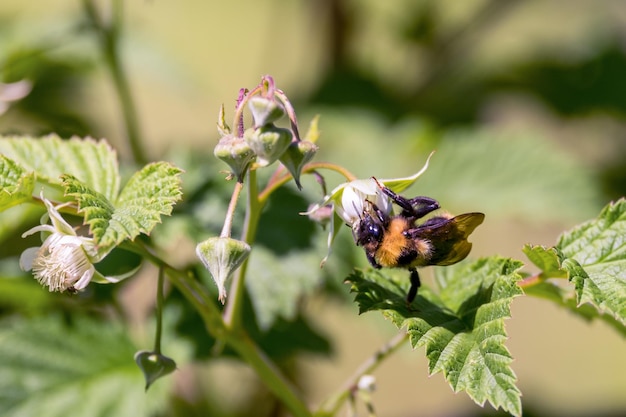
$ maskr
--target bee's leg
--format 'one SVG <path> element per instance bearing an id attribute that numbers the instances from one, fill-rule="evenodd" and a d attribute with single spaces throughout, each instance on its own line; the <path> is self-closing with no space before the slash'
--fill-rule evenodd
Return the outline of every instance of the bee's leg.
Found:
<path id="1" fill-rule="evenodd" d="M 392 199 L 397 205 L 403 209 L 403 214 L 407 217 L 413 217 L 418 219 L 435 210 L 441 207 L 436 200 L 424 196 L 420 196 L 409 199 L 406 198 L 397 194 L 387 187 L 386 187 L 381 184 L 374 178 L 382 192 Z"/>
<path id="2" fill-rule="evenodd" d="M 421 285 L 420 278 L 417 269 L 414 267 L 409 269 L 410 275 L 411 286 L 407 295 L 406 299 L 408 304 L 410 304 L 413 302 L 417 295 L 418 290 Z"/>
<path id="3" fill-rule="evenodd" d="M 382 267 L 383 266 L 378 263 L 373 255 L 369 253 L 366 253 L 366 256 L 368 260 L 372 267 L 373 267 L 376 269 L 381 269 Z"/>

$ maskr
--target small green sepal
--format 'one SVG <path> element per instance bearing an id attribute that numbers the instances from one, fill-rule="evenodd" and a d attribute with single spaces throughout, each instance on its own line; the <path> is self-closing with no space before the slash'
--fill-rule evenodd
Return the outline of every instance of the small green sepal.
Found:
<path id="1" fill-rule="evenodd" d="M 158 379 L 171 373 L 176 370 L 177 366 L 174 360 L 159 353 L 147 351 L 138 351 L 135 355 L 134 359 L 144 376 L 146 382 L 145 391 Z"/>
<path id="2" fill-rule="evenodd" d="M 218 288 L 220 302 L 224 305 L 227 294 L 225 287 L 225 282 L 232 273 L 242 264 L 249 254 L 251 249 L 249 245 L 245 242 L 227 237 L 212 237 L 198 244 L 195 251 L 197 255 L 211 274 Z"/>
<path id="3" fill-rule="evenodd" d="M 280 161 L 289 171 L 293 177 L 299 190 L 302 188 L 300 182 L 300 177 L 303 166 L 313 158 L 319 147 L 310 141 L 298 141 L 291 143 L 284 154 L 280 157 Z"/>
<path id="4" fill-rule="evenodd" d="M 245 173 L 250 165 L 254 160 L 256 156 L 254 152 L 248 144 L 243 138 L 228 134 L 220 139 L 214 150 L 214 156 L 228 164 L 236 177 L 240 180 L 242 180 Z"/>
<path id="5" fill-rule="evenodd" d="M 286 151 L 292 140 L 293 134 L 289 129 L 277 127 L 273 125 L 266 125 L 255 129 L 247 129 L 244 133 L 244 139 L 256 155 L 258 164 L 262 167 L 270 165 L 281 157 Z"/>

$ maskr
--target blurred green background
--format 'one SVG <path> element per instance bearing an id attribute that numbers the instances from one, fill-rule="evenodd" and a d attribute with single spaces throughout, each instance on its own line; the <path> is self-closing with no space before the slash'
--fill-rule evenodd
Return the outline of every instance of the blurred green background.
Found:
<path id="1" fill-rule="evenodd" d="M 596 215 L 604 204 L 626 194 L 626 7 L 621 0 L 524 1 L 332 0 L 266 1 L 136 0 L 124 2 L 123 60 L 138 109 L 140 126 L 150 158 L 176 160 L 188 173 L 183 179 L 189 189 L 201 181 L 220 181 L 223 166 L 213 160 L 218 107 L 224 102 L 229 120 L 239 87 L 255 87 L 263 74 L 270 74 L 295 104 L 302 132 L 316 113 L 321 115 L 318 159 L 341 164 L 360 177 L 401 177 L 418 171 L 431 150 L 437 149 L 429 170 L 408 193 L 435 196 L 450 212 L 484 211 L 488 219 L 473 236 L 473 257 L 497 254 L 524 259 L 520 249 L 526 243 L 553 245 L 560 232 Z M 0 6 L 0 82 L 14 82 L 26 78 L 34 83 L 31 93 L 0 116 L 0 133 L 80 135 L 106 138 L 117 148 L 122 160 L 130 160 L 119 106 L 92 33 L 86 28 L 80 0 L 4 0 Z M 626 409 L 626 361 L 624 338 L 600 322 L 587 323 L 541 300 L 527 298 L 515 300 L 508 325 L 509 343 L 527 414 L 545 416 L 621 415 Z M 291 367 L 313 403 L 321 401 L 367 357 L 395 333 L 391 325 L 375 315 L 358 316 L 341 283 L 352 261 L 365 265 L 364 255 L 354 250 L 346 230 L 334 257 L 348 251 L 347 260 L 331 260 L 328 284 L 341 294 L 331 298 L 316 290 L 299 308 L 332 344 L 332 355 L 302 355 Z M 378 389 L 373 398 L 381 416 L 442 416 L 475 415 L 481 411 L 463 394 L 454 396 L 441 375 L 427 378 L 427 362 L 421 353 L 405 349 L 377 370 Z M 217 361 L 202 365 L 186 364 L 173 377 L 181 415 L 200 415 L 211 398 L 232 398 L 223 415 L 237 415 L 238 393 L 255 392 L 257 402 L 264 396 L 255 379 L 236 362 Z M 139 277 L 117 294 L 131 328 L 142 325 L 149 313 L 153 281 Z M 298 201 L 297 212 L 322 196 L 313 181 L 304 181 L 306 201 Z M 175 256 L 183 263 L 193 259 L 193 242 L 180 238 Z M 221 222 L 221 213 L 212 218 L 211 201 L 205 200 L 203 215 L 207 224 Z M 13 317 L 19 309 L 3 298 L 1 313 Z M 3 234 L 3 256 L 16 260 Z M 317 271 L 320 249 L 310 259 L 311 270 Z M 145 298 L 145 308 L 136 308 L 136 300 Z M 331 189 L 340 180 L 327 177 Z"/>

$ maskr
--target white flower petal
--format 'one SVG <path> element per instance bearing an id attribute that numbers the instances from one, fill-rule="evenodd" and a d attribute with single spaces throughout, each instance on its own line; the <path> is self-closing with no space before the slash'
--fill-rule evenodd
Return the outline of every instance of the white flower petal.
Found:
<path id="1" fill-rule="evenodd" d="M 20 268 L 25 271 L 29 271 L 33 269 L 32 268 L 33 262 L 39 251 L 41 247 L 32 247 L 23 251 L 21 255 L 19 260 Z"/>

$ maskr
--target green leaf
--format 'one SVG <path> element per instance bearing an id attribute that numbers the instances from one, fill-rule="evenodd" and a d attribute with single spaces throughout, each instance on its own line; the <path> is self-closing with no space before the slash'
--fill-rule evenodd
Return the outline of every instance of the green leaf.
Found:
<path id="1" fill-rule="evenodd" d="M 471 207 L 473 211 L 481 211 L 491 218 L 495 215 L 506 216 L 518 216 L 535 221 L 572 219 L 576 221 L 587 218 L 599 210 L 598 202 L 602 198 L 592 172 L 569 154 L 533 132 L 507 133 L 484 129 L 454 131 L 445 135 L 431 161 L 428 171 L 419 179 L 419 195 L 427 195 L 437 199 L 453 212 L 460 208 Z M 529 197 L 520 199 L 519 194 Z"/>
<path id="2" fill-rule="evenodd" d="M 574 288 L 551 290 L 551 300 L 557 295 L 561 297 L 558 303 L 573 310 L 587 304 L 595 309 L 595 314 L 587 307 L 583 313 L 577 313 L 589 318 L 600 317 L 626 335 L 626 260 L 626 200 L 622 199 L 615 203 L 611 203 L 603 209 L 598 218 L 584 223 L 562 235 L 554 248 L 539 246 L 525 246 L 524 251 L 532 262 L 541 269 L 540 280 L 553 277 L 567 277 Z M 541 282 L 537 284 L 527 286 L 526 291 L 530 294 L 545 295 L 546 286 L 555 284 Z M 534 290 L 533 286 L 541 284 L 542 289 Z M 607 313 L 611 318 L 604 317 Z"/>
<path id="3" fill-rule="evenodd" d="M 558 249 L 554 247 L 550 248 L 547 248 L 543 246 L 534 246 L 527 243 L 522 249 L 532 263 L 539 267 L 542 271 L 541 278 L 544 279 L 552 277 L 563 278 L 567 277 L 567 271 L 562 268 L 562 255 Z"/>
<path id="4" fill-rule="evenodd" d="M 401 280 L 395 278 L 396 274 L 386 271 L 356 271 L 347 279 L 352 285 L 361 312 L 379 310 L 399 328 L 406 328 L 413 347 L 425 346 L 430 374 L 442 372 L 455 392 L 464 391 L 477 403 L 482 405 L 487 401 L 494 406 L 517 416 L 521 415 L 521 393 L 515 384 L 516 378 L 510 366 L 512 359 L 504 343 L 507 337 L 504 327 L 504 319 L 510 317 L 510 304 L 513 298 L 523 293 L 516 284 L 520 277 L 517 271 L 522 265 L 519 261 L 495 257 L 437 269 L 437 280 L 442 290 L 437 294 L 422 286 L 416 299 L 409 310 L 405 300 L 409 285 L 408 275 L 404 274 Z"/>
<path id="5" fill-rule="evenodd" d="M 142 374 L 133 361 L 133 355 L 136 349 L 121 329 L 102 322 L 84 319 L 76 320 L 73 326 L 64 325 L 61 317 L 41 317 L 28 321 L 17 321 L 12 324 L 6 323 L 0 328 L 0 415 L 16 417 L 44 416 L 49 417 L 104 416 L 149 416 L 163 408 L 169 381 L 159 381 L 146 395 Z"/>
<path id="6" fill-rule="evenodd" d="M 37 179 L 53 184 L 61 184 L 61 174 L 68 174 L 79 179 L 87 186 L 109 199 L 115 198 L 118 194 L 120 179 L 116 153 L 105 140 L 97 141 L 91 138 L 82 139 L 75 137 L 65 141 L 54 134 L 41 138 L 35 138 L 24 136 L 18 136 L 0 137 L 0 154 L 16 163 L 24 172 L 33 173 Z"/>
<path id="7" fill-rule="evenodd" d="M 292 321 L 297 315 L 299 302 L 303 296 L 311 293 L 320 285 L 321 275 L 319 271 L 319 255 L 315 250 L 295 251 L 283 256 L 277 256 L 261 245 L 254 247 L 250 255 L 246 286 L 249 291 L 258 324 L 262 330 L 267 330 L 280 317 Z"/>
<path id="8" fill-rule="evenodd" d="M 563 267 L 568 271 L 570 281 L 574 282 L 578 303 L 589 303 L 597 308 L 599 312 L 609 314 L 622 323 L 626 325 L 626 200 L 621 198 L 618 202 L 607 205 L 596 219 L 584 223 L 570 231 L 562 234 L 556 247 L 564 254 Z"/>
<path id="9" fill-rule="evenodd" d="M 181 188 L 179 174 L 183 171 L 166 162 L 150 163 L 132 176 L 122 191 L 119 197 L 112 201 L 75 178 L 68 175 L 63 176 L 66 193 L 75 197 L 79 204 L 79 210 L 85 214 L 85 223 L 90 225 L 90 230 L 101 251 L 105 252 L 126 239 L 133 239 L 141 233 L 149 234 L 156 224 L 161 221 L 161 215 L 167 215 L 171 214 L 173 206 L 181 197 Z"/>
<path id="10" fill-rule="evenodd" d="M 13 161 L 5 156 L 0 154 L 0 211 L 3 211 L 11 207 L 30 200 L 34 187 L 35 180 L 32 172 L 28 172 L 23 168 Z"/>

